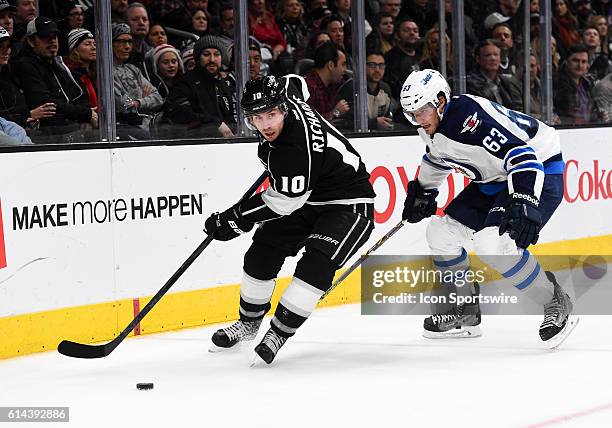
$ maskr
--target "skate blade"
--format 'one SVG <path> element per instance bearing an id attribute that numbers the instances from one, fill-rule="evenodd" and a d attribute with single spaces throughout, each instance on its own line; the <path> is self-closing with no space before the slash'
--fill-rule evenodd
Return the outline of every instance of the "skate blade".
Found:
<path id="1" fill-rule="evenodd" d="M 259 355 L 255 352 L 253 352 L 253 354 L 251 358 L 249 367 L 253 368 L 254 367 L 262 365 L 259 363 L 263 362 L 263 361 Z"/>
<path id="2" fill-rule="evenodd" d="M 459 329 L 455 329 L 444 332 L 434 332 L 426 330 L 423 330 L 423 337 L 430 339 L 442 339 L 465 338 L 472 338 L 481 336 L 482 332 L 479 326 L 466 326 Z"/>
<path id="3" fill-rule="evenodd" d="M 577 316 L 570 315 L 563 329 L 556 335 L 544 343 L 549 347 L 549 349 L 553 350 L 558 348 L 562 344 L 575 328 L 578 325 L 580 318 Z"/>

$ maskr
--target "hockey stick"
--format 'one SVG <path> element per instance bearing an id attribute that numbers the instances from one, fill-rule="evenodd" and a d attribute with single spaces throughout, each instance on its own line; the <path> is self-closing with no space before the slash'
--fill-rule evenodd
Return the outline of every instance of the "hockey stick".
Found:
<path id="1" fill-rule="evenodd" d="M 106 357 L 125 339 L 134 328 L 150 311 L 190 266 L 209 244 L 213 241 L 213 237 L 209 235 L 184 262 L 147 304 L 143 309 L 118 336 L 108 343 L 100 345 L 93 345 L 85 344 L 64 340 L 58 345 L 58 350 L 61 354 L 72 357 L 89 359 Z M 252 195 L 268 176 L 266 170 L 239 200 L 242 201 Z"/>
<path id="2" fill-rule="evenodd" d="M 322 300 L 328 295 L 344 280 L 358 267 L 364 262 L 366 258 L 379 248 L 390 238 L 405 225 L 406 221 L 404 219 L 398 223 L 388 232 L 382 237 L 363 255 L 350 266 L 332 285 L 321 297 L 320 300 Z"/>

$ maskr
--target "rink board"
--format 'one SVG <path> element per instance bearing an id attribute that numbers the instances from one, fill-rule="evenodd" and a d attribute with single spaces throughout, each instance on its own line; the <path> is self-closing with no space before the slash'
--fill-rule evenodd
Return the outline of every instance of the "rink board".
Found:
<path id="1" fill-rule="evenodd" d="M 202 224 L 208 214 L 233 204 L 261 171 L 254 144 L 203 145 L 84 150 L 5 154 L 0 161 L 3 186 L 0 195 L 0 331 L 4 340 L 0 344 L 0 359 L 54 348 L 62 338 L 91 342 L 108 340 L 118 333 L 132 318 L 165 281 L 203 239 Z M 603 128 L 561 131 L 566 168 L 566 194 L 563 203 L 542 234 L 538 251 L 550 254 L 612 254 L 612 223 L 609 219 L 612 180 L 612 147 Z M 227 243 L 213 243 L 142 323 L 138 335 L 235 319 L 243 253 L 251 242 L 246 236 Z M 415 176 L 425 146 L 417 136 L 353 140 L 371 173 L 376 193 L 376 227 L 368 247 L 400 220 L 406 183 Z M 406 226 L 378 252 L 386 254 L 427 253 L 424 223 Z M 354 274 L 329 300 L 328 305 L 359 300 L 358 274 Z M 467 183 L 462 175 L 452 174 L 441 191 L 439 202 L 450 201 Z M 296 262 L 285 263 L 277 293 L 285 287 Z"/>

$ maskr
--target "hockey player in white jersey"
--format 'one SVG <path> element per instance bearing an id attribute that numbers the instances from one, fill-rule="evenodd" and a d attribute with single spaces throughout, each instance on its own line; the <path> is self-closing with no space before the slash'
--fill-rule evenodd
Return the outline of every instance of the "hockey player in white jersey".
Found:
<path id="1" fill-rule="evenodd" d="M 412 72 L 404 83 L 400 96 L 403 111 L 410 122 L 419 126 L 418 133 L 427 144 L 417 179 L 409 183 L 402 219 L 415 223 L 435 213 L 437 189 L 453 169 L 462 173 L 472 181 L 446 208 L 444 217 L 433 216 L 427 228 L 426 237 L 437 269 L 456 271 L 469 269 L 469 260 L 464 246 L 472 239 L 474 250 L 482 260 L 502 274 L 505 278 L 544 308 L 544 319 L 539 330 L 540 337 L 552 348 L 558 346 L 576 325 L 578 318 L 572 315 L 572 302 L 550 272 L 544 272 L 527 248 L 537 242 L 540 230 L 548 221 L 562 200 L 564 163 L 557 130 L 529 116 L 509 109 L 483 98 L 471 95 L 450 96 L 450 87 L 442 75 L 433 69 Z M 480 307 L 476 305 L 455 306 L 443 313 L 435 313 L 424 321 L 424 336 L 429 338 L 450 337 L 467 337 L 480 335 Z M 456 287 L 457 295 L 476 295 L 479 290 L 475 287 Z"/>

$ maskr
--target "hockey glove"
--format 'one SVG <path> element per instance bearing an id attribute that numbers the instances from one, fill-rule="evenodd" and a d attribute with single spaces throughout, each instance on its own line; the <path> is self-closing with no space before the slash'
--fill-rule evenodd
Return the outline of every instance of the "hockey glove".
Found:
<path id="1" fill-rule="evenodd" d="M 235 238 L 244 233 L 248 232 L 253 228 L 254 224 L 246 220 L 240 215 L 238 207 L 235 206 L 221 213 L 214 213 L 206 220 L 204 230 L 208 235 L 212 235 L 214 239 L 222 241 L 228 241 Z"/>
<path id="2" fill-rule="evenodd" d="M 536 243 L 539 237 L 539 232 L 541 228 L 542 220 L 539 208 L 539 201 L 534 196 L 517 193 L 513 193 L 510 202 L 507 206 L 499 228 L 499 235 L 501 236 L 508 231 L 510 238 L 516 242 L 517 247 L 525 249 L 530 245 Z"/>
<path id="3" fill-rule="evenodd" d="M 437 189 L 431 189 L 427 190 L 422 188 L 417 179 L 408 183 L 407 190 L 407 194 L 401 219 L 406 220 L 410 223 L 417 223 L 422 220 L 435 214 L 437 209 L 437 204 L 435 200 L 439 193 Z"/>

